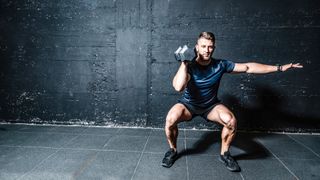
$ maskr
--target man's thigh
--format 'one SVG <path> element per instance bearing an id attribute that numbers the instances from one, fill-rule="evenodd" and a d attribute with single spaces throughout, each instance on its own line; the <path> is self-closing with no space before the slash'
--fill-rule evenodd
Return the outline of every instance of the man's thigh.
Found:
<path id="1" fill-rule="evenodd" d="M 233 113 L 224 105 L 222 104 L 218 104 L 208 113 L 207 118 L 210 121 L 218 122 L 219 124 L 224 125 L 228 124 L 228 121 L 235 118 Z"/>
<path id="2" fill-rule="evenodd" d="M 186 108 L 186 106 L 180 103 L 175 104 L 171 109 L 170 109 L 168 113 L 167 118 L 168 120 L 168 118 L 177 120 L 178 122 L 191 120 L 192 119 L 192 115 L 190 111 Z"/>

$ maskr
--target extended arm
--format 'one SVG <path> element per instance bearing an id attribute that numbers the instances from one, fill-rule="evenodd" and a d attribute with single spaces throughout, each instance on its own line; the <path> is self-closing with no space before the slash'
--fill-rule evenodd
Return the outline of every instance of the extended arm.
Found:
<path id="1" fill-rule="evenodd" d="M 190 78 L 190 75 L 188 74 L 187 69 L 188 63 L 186 62 L 181 62 L 181 64 L 175 76 L 174 75 L 173 83 L 173 87 L 174 87 L 176 91 L 180 92 L 184 90 L 187 85 L 188 82 Z"/>
<path id="2" fill-rule="evenodd" d="M 299 63 L 293 64 L 293 63 L 282 65 L 278 67 L 278 66 L 262 64 L 253 62 L 248 62 L 250 63 L 235 63 L 235 66 L 233 70 L 234 73 L 250 73 L 259 74 L 263 74 L 280 71 L 281 72 L 287 71 L 288 69 L 293 68 L 302 68 L 303 66 Z"/>

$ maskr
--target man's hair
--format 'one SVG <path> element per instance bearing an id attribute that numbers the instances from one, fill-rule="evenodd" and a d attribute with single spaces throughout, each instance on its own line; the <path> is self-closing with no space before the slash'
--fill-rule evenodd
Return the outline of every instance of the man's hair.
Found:
<path id="1" fill-rule="evenodd" d="M 199 36 L 198 35 L 198 40 L 201 38 L 206 38 L 204 39 L 211 40 L 213 42 L 215 42 L 215 35 L 211 32 L 201 32 Z"/>

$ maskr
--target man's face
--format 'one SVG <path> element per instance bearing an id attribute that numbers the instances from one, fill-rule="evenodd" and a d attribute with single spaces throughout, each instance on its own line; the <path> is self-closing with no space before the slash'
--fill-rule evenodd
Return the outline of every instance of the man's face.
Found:
<path id="1" fill-rule="evenodd" d="M 210 40 L 204 38 L 200 38 L 197 43 L 196 46 L 197 53 L 200 59 L 205 60 L 210 60 L 211 57 L 214 51 L 215 47 L 214 42 L 213 42 Z"/>

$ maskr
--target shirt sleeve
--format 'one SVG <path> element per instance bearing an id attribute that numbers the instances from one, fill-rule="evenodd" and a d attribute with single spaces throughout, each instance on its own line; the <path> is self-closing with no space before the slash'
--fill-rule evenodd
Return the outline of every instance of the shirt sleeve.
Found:
<path id="1" fill-rule="evenodd" d="M 223 64 L 225 68 L 225 71 L 229 73 L 232 72 L 235 66 L 235 63 L 233 61 L 227 60 L 222 60 Z"/>

